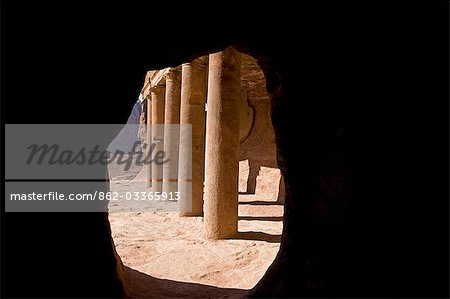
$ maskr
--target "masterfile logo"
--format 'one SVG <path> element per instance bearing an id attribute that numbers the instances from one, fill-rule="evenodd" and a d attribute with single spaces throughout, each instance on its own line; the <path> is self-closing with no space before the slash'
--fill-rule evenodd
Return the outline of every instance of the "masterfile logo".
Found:
<path id="1" fill-rule="evenodd" d="M 5 206 L 7 212 L 55 212 L 148 211 L 161 210 L 170 211 L 189 210 L 191 206 L 191 191 L 192 177 L 191 156 L 192 146 L 191 125 L 141 125 L 137 124 L 117 125 L 55 124 L 31 125 L 27 124 L 5 125 L 5 137 L 6 143 L 5 162 Z M 183 156 L 183 164 L 179 165 L 179 155 Z"/>

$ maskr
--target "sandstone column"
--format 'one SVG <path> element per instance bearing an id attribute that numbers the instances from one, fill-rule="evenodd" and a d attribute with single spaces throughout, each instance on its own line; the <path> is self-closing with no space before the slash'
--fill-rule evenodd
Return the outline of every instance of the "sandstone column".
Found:
<path id="1" fill-rule="evenodd" d="M 151 129 L 152 119 L 152 106 L 151 95 L 149 95 L 143 100 L 148 102 L 147 103 L 147 107 L 146 114 L 147 112 L 146 130 L 146 146 L 144 150 L 144 157 L 148 157 L 152 140 L 152 133 Z M 152 163 L 151 165 L 147 159 L 144 165 L 146 169 L 146 184 L 148 188 L 152 188 Z"/>
<path id="2" fill-rule="evenodd" d="M 154 159 L 156 153 L 163 151 L 163 145 L 164 133 L 163 129 L 164 117 L 164 106 L 165 86 L 153 86 L 151 89 L 151 96 L 152 104 L 151 102 L 152 114 L 152 144 L 149 146 L 154 148 L 152 155 L 152 159 Z M 163 165 L 159 165 L 152 160 L 152 192 L 162 192 Z"/>
<path id="3" fill-rule="evenodd" d="M 181 74 L 179 70 L 172 67 L 166 75 L 165 111 L 164 132 L 164 151 L 169 161 L 163 165 L 163 192 L 167 193 L 169 198 L 176 198 L 175 192 L 177 191 L 178 159 L 179 130 L 180 114 L 181 88 L 180 78 Z"/>
<path id="4" fill-rule="evenodd" d="M 207 237 L 215 239 L 226 238 L 236 235 L 238 222 L 238 175 L 239 167 L 238 163 L 239 153 L 239 112 L 241 92 L 240 65 L 240 53 L 230 47 L 221 52 L 209 55 L 208 106 L 206 141 L 206 169 L 204 219 Z"/>
<path id="5" fill-rule="evenodd" d="M 179 208 L 181 216 L 199 216 L 203 215 L 203 187 L 204 165 L 204 145 L 205 123 L 205 108 L 207 81 L 207 57 L 203 57 L 182 65 L 181 107 L 180 118 L 181 127 L 180 134 L 179 182 L 177 187 L 180 194 Z M 187 131 L 183 125 L 191 124 L 191 132 Z M 192 142 L 190 139 L 189 133 L 192 133 Z"/>

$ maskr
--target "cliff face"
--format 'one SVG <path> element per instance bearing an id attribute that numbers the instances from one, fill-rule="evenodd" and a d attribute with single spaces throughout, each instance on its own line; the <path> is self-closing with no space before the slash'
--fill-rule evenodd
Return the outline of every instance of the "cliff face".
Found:
<path id="1" fill-rule="evenodd" d="M 243 104 L 241 107 L 241 129 L 240 160 L 252 160 L 261 166 L 277 168 L 276 159 L 276 152 L 275 137 L 270 116 L 270 103 L 266 89 L 266 81 L 263 72 L 253 57 L 243 54 L 241 62 L 241 83 L 244 91 L 243 98 Z"/>
<path id="2" fill-rule="evenodd" d="M 111 143 L 108 149 L 110 152 L 114 152 L 116 150 L 120 150 L 124 152 L 128 152 L 131 151 L 135 142 L 138 141 L 138 134 L 139 126 L 141 115 L 142 110 L 140 101 L 138 100 L 134 105 L 129 116 L 126 124 L 122 130 L 121 130 L 117 136 Z M 136 149 L 139 150 L 139 148 Z"/>
<path id="3" fill-rule="evenodd" d="M 239 157 L 239 161 L 248 160 L 248 165 L 247 192 L 254 194 L 256 191 L 256 183 L 261 167 L 277 168 L 275 136 L 270 114 L 270 102 L 266 87 L 266 80 L 263 71 L 258 65 L 256 59 L 246 54 L 242 54 L 241 65 L 241 83 L 243 90 L 243 94 L 242 103 L 240 111 L 240 134 L 241 140 Z M 277 201 L 284 202 L 285 191 L 283 178 L 277 176 L 274 180 L 279 180 L 279 189 Z"/>

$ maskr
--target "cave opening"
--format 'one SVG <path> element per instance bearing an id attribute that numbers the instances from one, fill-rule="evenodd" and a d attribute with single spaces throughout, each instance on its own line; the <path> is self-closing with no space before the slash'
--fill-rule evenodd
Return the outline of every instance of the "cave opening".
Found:
<path id="1" fill-rule="evenodd" d="M 148 71 L 137 101 L 128 120 L 134 126 L 126 134 L 135 134 L 140 141 L 144 152 L 146 147 L 151 148 L 149 140 L 165 143 L 161 147 L 166 151 L 169 137 L 160 138 L 149 125 L 187 123 L 192 125 L 192 150 L 186 158 L 182 146 L 179 146 L 176 167 L 182 168 L 183 159 L 192 159 L 192 185 L 187 189 L 180 181 L 176 184 L 165 182 L 170 180 L 154 166 L 136 163 L 126 172 L 118 165 L 109 165 L 110 190 L 125 199 L 130 194 L 160 191 L 192 191 L 192 212 L 176 211 L 176 201 L 159 201 L 148 211 L 128 211 L 125 203 L 111 202 L 109 215 L 112 237 L 123 277 L 125 293 L 131 297 L 194 297 L 243 296 L 258 283 L 278 253 L 281 239 L 285 191 L 282 177 L 277 165 L 275 135 L 271 120 L 271 106 L 264 73 L 255 58 L 230 47 L 218 53 L 231 52 L 232 54 L 223 58 L 234 61 L 238 56 L 237 72 L 230 72 L 239 88 L 227 93 L 230 77 L 221 78 L 224 91 L 219 97 L 225 106 L 230 99 L 235 101 L 234 110 L 219 109 L 214 115 L 211 111 L 214 99 L 210 94 L 211 78 L 210 55 L 205 55 L 178 66 Z M 223 155 L 236 173 L 238 182 L 224 192 L 221 186 L 211 184 L 209 198 L 216 196 L 215 188 L 225 196 L 220 200 L 237 201 L 225 207 L 225 212 L 235 209 L 236 225 L 233 232 L 226 228 L 226 235 L 214 235 L 214 229 L 205 228 L 205 218 L 212 217 L 220 218 L 216 210 L 209 213 L 203 209 L 223 209 L 220 203 L 205 208 L 209 173 L 221 170 L 208 168 L 207 163 L 214 164 L 218 155 Z M 235 156 L 208 146 L 208 141 L 212 143 L 210 128 L 216 125 L 214 118 L 221 119 L 219 125 L 228 126 L 227 117 L 232 117 L 236 130 L 232 131 L 231 137 L 235 143 Z M 220 226 L 223 219 L 216 219 L 215 225 Z M 222 68 L 226 71 L 229 67 L 226 60 Z M 171 171 L 161 166 L 161 172 Z M 201 204 L 195 206 L 196 199 Z M 147 135 L 153 130 L 153 136 Z"/>

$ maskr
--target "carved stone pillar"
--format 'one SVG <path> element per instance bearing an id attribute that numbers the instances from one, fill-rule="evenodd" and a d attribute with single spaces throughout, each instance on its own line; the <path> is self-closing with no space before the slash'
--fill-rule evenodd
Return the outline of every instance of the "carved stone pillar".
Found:
<path id="1" fill-rule="evenodd" d="M 164 132 L 163 130 L 164 118 L 165 86 L 153 86 L 151 89 L 151 106 L 152 114 L 151 118 L 152 126 L 152 142 L 150 145 L 150 147 L 154 146 L 152 157 L 153 158 L 156 153 L 163 151 Z M 162 192 L 163 170 L 163 165 L 154 162 L 153 160 L 152 164 L 152 192 Z"/>
<path id="2" fill-rule="evenodd" d="M 208 109 L 206 139 L 206 171 L 205 192 L 204 217 L 206 236 L 215 239 L 227 238 L 236 235 L 238 223 L 238 177 L 239 167 L 238 163 L 239 153 L 239 110 L 241 97 L 240 60 L 240 53 L 230 47 L 221 52 L 209 55 L 208 104 Z"/>
<path id="3" fill-rule="evenodd" d="M 192 124 L 192 129 L 189 133 L 185 128 L 181 128 L 180 137 L 179 181 L 178 188 L 181 197 L 179 203 L 180 215 L 185 216 L 199 216 L 203 215 L 203 188 L 204 166 L 204 146 L 205 124 L 205 108 L 207 81 L 207 56 L 182 65 L 181 102 L 180 124 Z M 188 142 L 187 138 L 190 133 L 192 134 L 192 143 Z"/>
<path id="4" fill-rule="evenodd" d="M 142 101 L 146 101 L 146 111 L 147 115 L 146 120 L 146 146 L 144 150 L 144 157 L 148 157 L 148 153 L 149 153 L 152 141 L 152 132 L 151 128 L 152 120 L 152 106 L 151 95 L 149 95 Z M 152 165 L 147 162 L 144 166 L 146 169 L 146 183 L 148 188 L 152 188 Z"/>
<path id="5" fill-rule="evenodd" d="M 164 151 L 169 161 L 163 165 L 163 192 L 172 193 L 168 198 L 174 198 L 177 190 L 178 165 L 179 137 L 180 109 L 181 93 L 181 71 L 172 67 L 166 75 L 165 107 L 164 136 Z"/>

